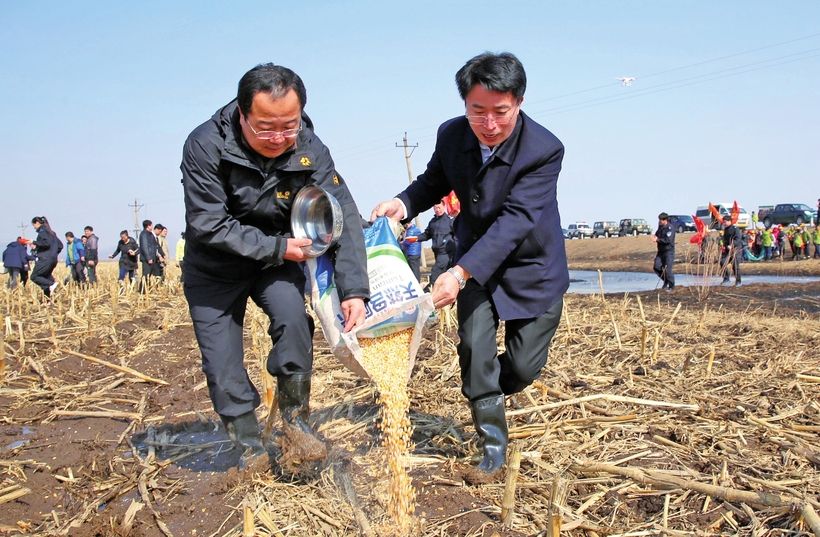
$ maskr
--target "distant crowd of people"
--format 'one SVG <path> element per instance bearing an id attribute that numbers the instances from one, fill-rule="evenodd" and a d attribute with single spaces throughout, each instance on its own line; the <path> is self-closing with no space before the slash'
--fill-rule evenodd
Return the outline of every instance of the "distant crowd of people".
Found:
<path id="1" fill-rule="evenodd" d="M 8 244 L 2 255 L 3 264 L 9 274 L 7 287 L 13 289 L 20 285 L 25 286 L 29 279 L 43 290 L 44 299 L 47 303 L 60 283 L 52 276 L 60 254 L 65 249 L 65 264 L 70 270 L 62 284 L 66 285 L 72 281 L 82 285 L 93 285 L 97 283 L 97 268 L 99 261 L 99 241 L 92 226 L 85 226 L 82 235 L 78 239 L 71 230 L 65 233 L 65 245 L 53 229 L 45 216 L 36 216 L 31 220 L 37 235 L 33 240 L 20 237 Z M 153 281 L 164 281 L 166 267 L 170 259 L 170 250 L 167 240 L 168 229 L 160 223 L 155 225 L 149 220 L 145 220 L 138 241 L 129 235 L 127 230 L 122 231 L 116 249 L 107 258 L 112 259 L 119 257 L 119 281 L 125 283 L 126 275 L 129 283 L 137 278 L 138 263 L 142 264 L 140 291 Z M 185 237 L 183 232 L 176 246 L 176 261 L 181 270 L 180 281 L 184 281 L 184 253 Z"/>

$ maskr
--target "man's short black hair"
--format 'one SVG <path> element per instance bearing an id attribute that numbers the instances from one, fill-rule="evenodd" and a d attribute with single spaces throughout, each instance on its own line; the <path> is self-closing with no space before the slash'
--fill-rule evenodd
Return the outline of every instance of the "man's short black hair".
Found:
<path id="1" fill-rule="evenodd" d="M 475 85 L 480 84 L 488 90 L 501 93 L 510 93 L 517 100 L 523 98 L 526 88 L 526 76 L 523 66 L 516 56 L 507 52 L 497 53 L 486 52 L 471 59 L 457 72 L 455 79 L 460 96 L 464 100 Z"/>
<path id="2" fill-rule="evenodd" d="M 156 230 L 162 231 L 164 228 L 164 226 L 162 224 L 158 223 L 154 226 L 155 231 Z"/>
<path id="3" fill-rule="evenodd" d="M 91 226 L 87 226 L 83 229 L 86 230 L 94 232 L 93 231 L 93 227 Z"/>
<path id="4" fill-rule="evenodd" d="M 142 223 L 143 229 L 146 229 L 153 224 L 151 220 L 144 220 Z"/>
<path id="5" fill-rule="evenodd" d="M 66 232 L 65 235 L 66 238 L 74 238 L 74 236 L 73 232 L 69 231 L 70 232 Z"/>
<path id="6" fill-rule="evenodd" d="M 264 92 L 275 98 L 280 98 L 285 96 L 292 88 L 297 95 L 302 109 L 305 107 L 307 98 L 304 83 L 298 75 L 288 68 L 270 63 L 258 65 L 247 72 L 239 81 L 237 99 L 239 107 L 245 119 L 251 110 L 253 99 L 257 93 Z"/>
<path id="7" fill-rule="evenodd" d="M 123 230 L 120 232 L 120 236 L 124 235 L 128 236 L 128 232 L 127 230 Z"/>
<path id="8" fill-rule="evenodd" d="M 667 220 L 669 219 L 669 215 L 665 212 L 663 212 L 658 215 L 658 219 L 661 220 Z"/>
<path id="9" fill-rule="evenodd" d="M 732 218 L 731 215 L 726 215 L 723 217 L 723 221 L 725 222 L 727 221 L 731 222 Z"/>

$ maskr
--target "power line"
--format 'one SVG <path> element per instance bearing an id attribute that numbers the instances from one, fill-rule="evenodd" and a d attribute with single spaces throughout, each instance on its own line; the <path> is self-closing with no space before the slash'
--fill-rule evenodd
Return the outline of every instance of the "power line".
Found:
<path id="1" fill-rule="evenodd" d="M 628 95 L 607 96 L 569 104 L 528 114 L 533 117 L 557 114 L 642 96 L 723 78 L 787 64 L 816 57 L 815 55 L 805 57 L 749 69 L 750 67 L 813 52 L 820 49 L 811 49 L 803 51 L 709 73 L 633 91 Z M 635 77 L 641 80 L 744 55 L 818 37 L 820 33 L 797 38 L 715 58 Z M 338 158 L 339 161 L 354 161 L 389 152 L 389 148 L 379 145 L 375 147 Z M 613 87 L 614 82 L 603 85 L 576 91 L 528 103 L 528 106 Z M 391 137 L 386 137 L 338 151 L 337 154 L 381 143 Z M 409 132 L 429 129 L 438 127 L 434 125 L 413 129 Z M 421 140 L 435 138 L 435 134 L 417 138 Z M 692 81 L 698 78 L 706 78 L 703 80 Z"/>
<path id="2" fill-rule="evenodd" d="M 530 113 L 531 117 L 539 117 L 549 115 L 555 115 L 566 112 L 574 111 L 619 101 L 641 97 L 652 94 L 728 77 L 796 62 L 820 56 L 820 54 L 813 55 L 777 63 L 726 74 L 720 74 L 727 71 L 739 69 L 767 62 L 758 62 L 744 66 L 689 78 L 690 79 L 708 77 L 703 80 L 699 80 L 683 83 L 688 79 L 663 84 L 640 90 L 625 96 L 612 96 L 599 98 L 536 112 Z M 672 87 L 663 87 L 673 85 Z"/>

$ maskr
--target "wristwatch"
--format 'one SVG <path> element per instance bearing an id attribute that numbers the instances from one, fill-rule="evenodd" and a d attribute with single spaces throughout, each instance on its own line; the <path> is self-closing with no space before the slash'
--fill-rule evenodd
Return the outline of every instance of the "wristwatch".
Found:
<path id="1" fill-rule="evenodd" d="M 459 286 L 459 290 L 463 290 L 466 285 L 466 280 L 454 267 L 447 270 L 447 272 L 451 274 L 455 277 L 458 282 Z"/>

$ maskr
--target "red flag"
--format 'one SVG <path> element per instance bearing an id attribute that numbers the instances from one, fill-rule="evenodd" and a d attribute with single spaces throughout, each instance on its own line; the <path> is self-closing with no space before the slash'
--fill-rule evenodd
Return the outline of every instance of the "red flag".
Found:
<path id="1" fill-rule="evenodd" d="M 690 243 L 701 244 L 706 235 L 708 231 L 704 223 L 701 219 L 696 216 L 692 216 L 695 223 L 697 230 L 694 236 L 690 238 Z M 712 207 L 711 202 L 710 204 L 710 210 Z"/>
<path id="2" fill-rule="evenodd" d="M 450 191 L 452 192 L 443 198 L 442 197 L 442 201 L 445 205 L 445 208 L 448 214 L 453 216 L 457 215 L 460 211 L 460 202 L 457 197 L 454 191 Z"/>
<path id="3" fill-rule="evenodd" d="M 708 207 L 710 212 L 713 216 L 713 220 L 716 222 L 722 223 L 723 221 L 723 217 L 714 205 L 710 202 Z"/>
<path id="4" fill-rule="evenodd" d="M 740 214 L 739 207 L 736 200 L 735 199 L 731 212 L 731 221 L 733 225 L 737 223 Z"/>

